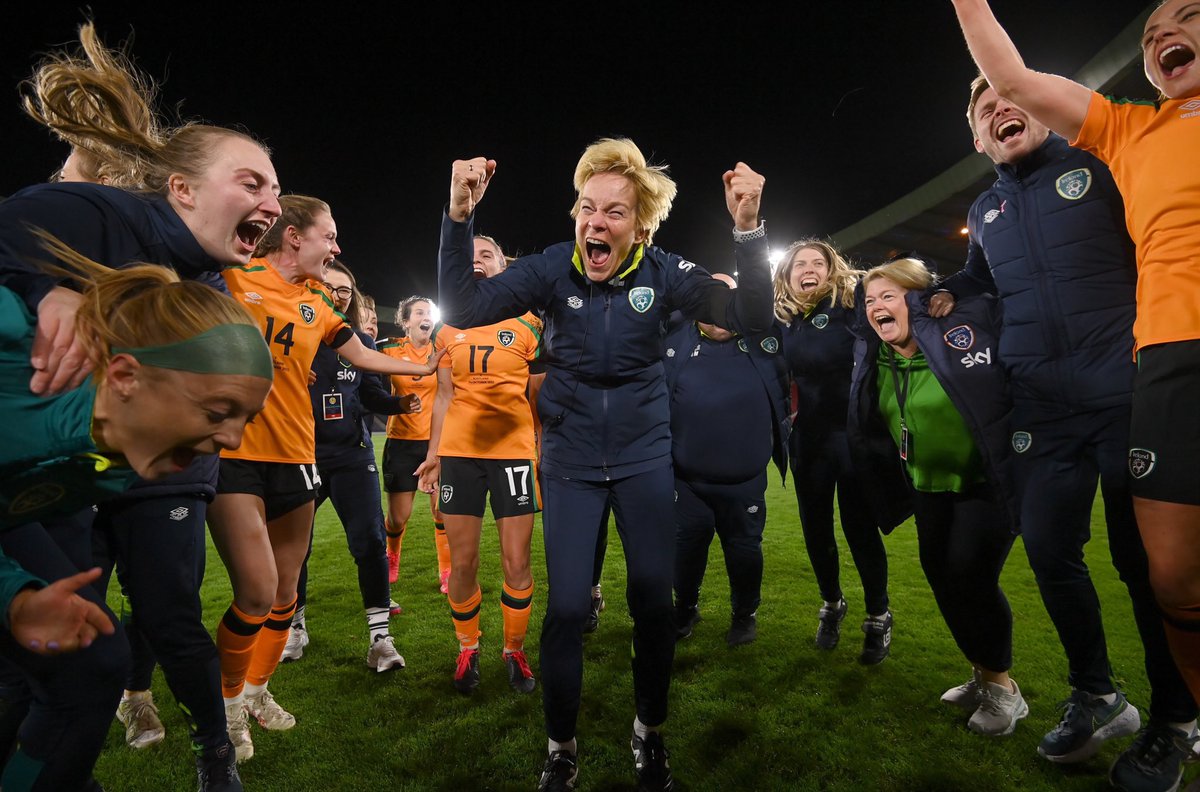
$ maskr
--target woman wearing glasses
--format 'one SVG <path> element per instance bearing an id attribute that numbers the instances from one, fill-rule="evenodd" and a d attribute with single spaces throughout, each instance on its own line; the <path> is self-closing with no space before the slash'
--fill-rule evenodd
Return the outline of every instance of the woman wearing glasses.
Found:
<path id="1" fill-rule="evenodd" d="M 380 488 L 371 438 L 362 421 L 364 411 L 388 415 L 420 411 L 422 405 L 418 396 L 392 396 L 377 378 L 356 368 L 329 346 L 322 343 L 313 362 L 309 391 L 315 423 L 316 461 L 320 484 L 317 490 L 316 509 L 326 500 L 331 501 L 346 534 L 347 543 L 358 570 L 358 584 L 366 616 L 369 646 L 367 665 L 379 672 L 404 667 L 404 660 L 395 648 L 388 624 L 390 601 Z M 329 264 L 323 284 L 332 295 L 335 308 L 346 317 L 365 347 L 374 348 L 374 339 L 362 329 L 364 309 L 352 272 L 336 258 Z M 305 622 L 308 557 L 300 571 L 296 611 L 282 660 L 299 660 L 309 640 Z M 310 533 L 309 558 L 313 540 Z"/>

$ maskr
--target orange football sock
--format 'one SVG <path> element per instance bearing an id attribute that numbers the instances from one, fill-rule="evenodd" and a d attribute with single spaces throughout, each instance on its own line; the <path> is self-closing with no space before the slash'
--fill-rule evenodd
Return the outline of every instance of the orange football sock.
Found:
<path id="1" fill-rule="evenodd" d="M 218 626 L 216 643 L 218 648 L 222 681 L 222 690 L 224 698 L 234 698 L 242 693 L 259 632 L 268 618 L 268 614 L 256 616 L 244 613 L 232 602 Z"/>
<path id="2" fill-rule="evenodd" d="M 451 610 L 451 614 L 457 637 L 462 649 L 478 648 L 481 632 L 479 628 L 479 618 L 481 603 L 481 592 L 477 585 L 473 594 L 461 603 L 448 598 Z"/>
<path id="3" fill-rule="evenodd" d="M 521 651 L 523 647 L 530 618 L 532 598 L 534 587 L 532 581 L 526 589 L 515 589 L 505 583 L 502 590 L 501 601 L 503 615 L 504 651 Z"/>
<path id="4" fill-rule="evenodd" d="M 402 543 L 406 525 L 402 524 L 398 530 L 394 528 L 393 523 L 389 520 L 385 521 L 386 531 L 387 552 L 394 555 L 400 555 L 402 548 Z"/>
<path id="5" fill-rule="evenodd" d="M 287 641 L 292 618 L 296 608 L 296 598 L 288 604 L 273 608 L 257 640 L 246 677 L 247 683 L 255 685 L 266 685 L 276 669 Z"/>
<path id="6" fill-rule="evenodd" d="M 435 543 L 437 554 L 439 572 L 439 576 L 443 575 L 450 570 L 451 564 L 451 560 L 449 544 L 446 534 L 444 524 L 440 522 L 435 522 Z"/>

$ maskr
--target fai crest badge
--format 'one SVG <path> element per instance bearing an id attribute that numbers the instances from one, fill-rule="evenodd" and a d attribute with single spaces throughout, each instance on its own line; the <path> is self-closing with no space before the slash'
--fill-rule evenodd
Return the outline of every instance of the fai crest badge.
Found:
<path id="1" fill-rule="evenodd" d="M 777 339 L 773 337 L 765 337 L 760 344 L 761 348 L 768 353 L 773 354 L 777 353 L 779 348 L 779 343 Z"/>
<path id="2" fill-rule="evenodd" d="M 442 503 L 448 504 L 452 498 L 453 494 L 453 487 L 450 485 L 443 485 L 440 490 L 440 498 Z"/>
<path id="3" fill-rule="evenodd" d="M 962 351 L 966 351 L 972 348 L 975 339 L 974 338 L 973 330 L 967 325 L 959 325 L 946 332 L 944 336 L 945 343 L 951 348 Z"/>
<path id="4" fill-rule="evenodd" d="M 812 324 L 816 329 L 823 329 L 828 325 L 829 319 L 828 315 L 822 313 L 813 317 Z"/>
<path id="5" fill-rule="evenodd" d="M 630 291 L 628 297 L 630 305 L 639 313 L 645 314 L 653 304 L 655 299 L 655 294 L 653 289 L 648 287 L 636 287 Z"/>
<path id="6" fill-rule="evenodd" d="M 1031 447 L 1032 441 L 1030 433 L 1023 431 L 1018 431 L 1013 433 L 1011 440 L 1012 448 L 1018 453 L 1025 453 Z"/>
<path id="7" fill-rule="evenodd" d="M 13 498 L 8 510 L 11 515 L 20 515 L 36 511 L 47 507 L 61 500 L 66 494 L 65 488 L 57 483 L 49 482 L 39 483 L 20 493 Z"/>
<path id="8" fill-rule="evenodd" d="M 497 337 L 498 342 L 504 347 L 509 347 L 515 342 L 515 334 L 512 330 L 506 329 L 498 330 Z"/>
<path id="9" fill-rule="evenodd" d="M 748 353 L 748 347 L 746 342 L 744 338 L 739 338 L 737 344 L 738 348 L 743 352 Z"/>
<path id="10" fill-rule="evenodd" d="M 1074 201 L 1083 197 L 1088 191 L 1092 183 L 1092 174 L 1088 168 L 1080 168 L 1068 172 L 1062 175 L 1057 179 L 1055 184 L 1057 193 L 1065 199 Z"/>
<path id="11" fill-rule="evenodd" d="M 299 304 L 299 313 L 306 324 L 312 324 L 317 316 L 314 308 L 307 304 Z"/>
<path id="12" fill-rule="evenodd" d="M 1145 449 L 1137 448 L 1132 448 L 1129 453 L 1129 460 L 1128 464 L 1130 473 L 1134 479 L 1139 479 L 1144 478 L 1152 472 L 1156 463 L 1156 456 L 1154 452 Z"/>

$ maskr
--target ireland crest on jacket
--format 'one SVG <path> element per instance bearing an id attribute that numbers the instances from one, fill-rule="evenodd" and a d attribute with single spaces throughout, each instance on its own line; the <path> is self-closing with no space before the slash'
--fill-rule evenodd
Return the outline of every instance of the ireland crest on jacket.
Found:
<path id="1" fill-rule="evenodd" d="M 964 351 L 971 349 L 974 342 L 974 335 L 972 329 L 966 325 L 959 325 L 946 332 L 944 336 L 945 343 L 950 347 L 957 350 Z"/>
<path id="2" fill-rule="evenodd" d="M 1068 200 L 1079 200 L 1087 193 L 1092 183 L 1092 174 L 1088 168 L 1080 168 L 1068 172 L 1060 176 L 1055 183 L 1056 190 L 1061 197 Z"/>
<path id="3" fill-rule="evenodd" d="M 654 303 L 655 295 L 653 289 L 648 287 L 637 287 L 630 290 L 628 297 L 631 306 L 639 313 L 646 313 Z"/>

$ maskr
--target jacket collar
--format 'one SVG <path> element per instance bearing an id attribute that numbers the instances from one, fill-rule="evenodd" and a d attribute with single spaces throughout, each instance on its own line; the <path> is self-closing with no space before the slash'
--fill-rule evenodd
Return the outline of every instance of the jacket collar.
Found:
<path id="1" fill-rule="evenodd" d="M 1052 132 L 1040 146 L 1019 162 L 1011 164 L 1005 163 L 999 163 L 994 166 L 1001 181 L 1018 181 L 1026 178 L 1045 165 L 1061 158 L 1070 148 L 1065 139 Z"/>
<path id="2" fill-rule="evenodd" d="M 628 258 L 608 282 L 624 279 L 638 268 L 645 253 L 645 247 L 644 243 L 636 246 L 631 252 Z M 576 245 L 572 255 L 572 263 L 577 271 L 586 278 L 587 276 L 584 270 L 582 254 Z"/>

